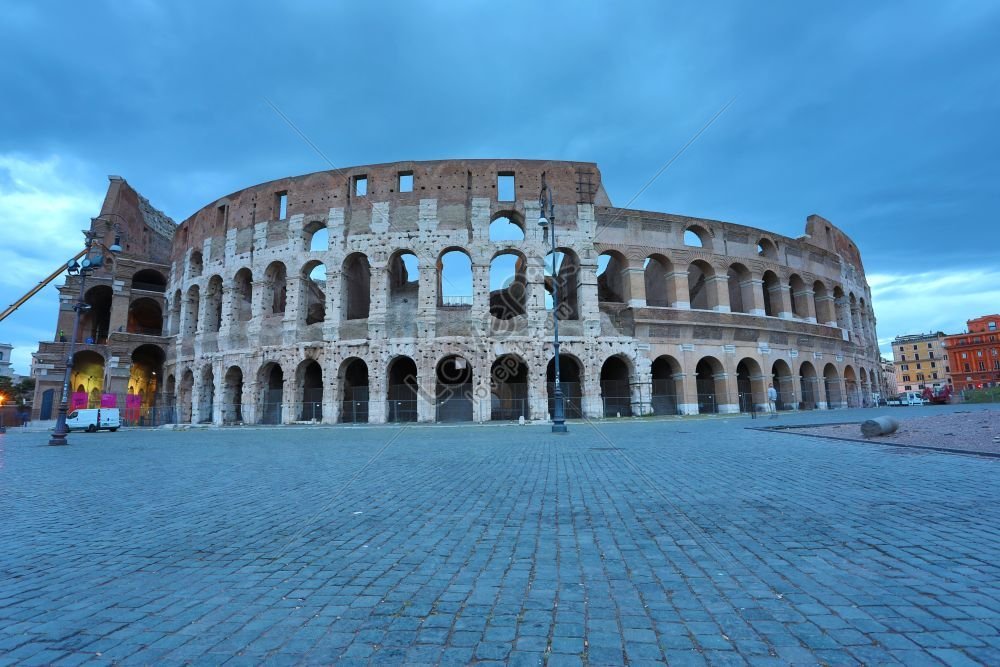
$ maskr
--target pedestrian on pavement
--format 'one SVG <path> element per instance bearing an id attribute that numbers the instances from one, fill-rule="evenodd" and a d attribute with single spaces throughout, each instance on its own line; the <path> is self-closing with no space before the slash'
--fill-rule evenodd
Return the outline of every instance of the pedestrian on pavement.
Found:
<path id="1" fill-rule="evenodd" d="M 777 418 L 776 407 L 777 393 L 775 389 L 772 384 L 769 384 L 767 392 L 768 403 L 771 414 L 771 418 Z"/>

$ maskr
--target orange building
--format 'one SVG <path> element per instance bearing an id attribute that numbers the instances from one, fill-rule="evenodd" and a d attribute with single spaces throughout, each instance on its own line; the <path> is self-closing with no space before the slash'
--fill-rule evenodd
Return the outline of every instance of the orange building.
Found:
<path id="1" fill-rule="evenodd" d="M 948 355 L 954 389 L 958 391 L 996 386 L 1000 385 L 1000 313 L 967 320 L 968 329 L 966 333 L 945 336 L 944 345 Z"/>

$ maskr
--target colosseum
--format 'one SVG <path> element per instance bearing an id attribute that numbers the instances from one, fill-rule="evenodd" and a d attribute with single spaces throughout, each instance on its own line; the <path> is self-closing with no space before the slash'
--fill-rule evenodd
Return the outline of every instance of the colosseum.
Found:
<path id="1" fill-rule="evenodd" d="M 178 226 L 119 177 L 111 177 L 107 197 L 91 228 L 107 244 L 120 233 L 123 252 L 87 278 L 82 323 L 72 360 L 71 407 L 117 405 L 130 423 L 151 425 L 171 421 L 212 424 L 548 420 L 554 404 L 553 314 L 559 319 L 561 379 L 568 417 L 609 418 L 658 414 L 734 413 L 769 409 L 767 386 L 778 389 L 777 410 L 823 409 L 867 404 L 881 383 L 873 310 L 859 251 L 847 235 L 817 214 L 807 217 L 804 236 L 792 238 L 740 224 L 613 207 L 594 163 L 521 160 L 446 160 L 373 165 L 314 173 L 255 185 L 212 201 Z M 42 342 L 35 359 L 35 417 L 48 418 L 60 400 L 80 277 L 71 275 L 61 289 L 61 306 L 52 341 Z M 539 226 L 542 185 L 553 195 L 553 225 Z"/>

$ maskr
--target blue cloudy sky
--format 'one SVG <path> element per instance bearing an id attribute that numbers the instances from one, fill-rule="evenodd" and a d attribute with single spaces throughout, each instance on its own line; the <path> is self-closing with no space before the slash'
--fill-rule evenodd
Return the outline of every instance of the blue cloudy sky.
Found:
<path id="1" fill-rule="evenodd" d="M 339 166 L 411 159 L 514 157 L 597 161 L 612 201 L 622 206 L 730 98 L 737 101 L 632 207 L 735 221 L 797 236 L 813 212 L 831 219 L 858 242 L 872 288 L 880 338 L 932 329 L 961 330 L 967 318 L 1000 310 L 1000 259 L 996 229 L 1000 198 L 1000 49 L 1000 2 L 546 2 L 194 2 L 172 1 L 64 2 L 4 0 L 0 37 L 0 215 L 0 301 L 9 304 L 78 248 L 89 217 L 96 214 L 110 174 L 120 174 L 178 222 L 222 194 L 268 179 L 329 168 L 264 102 L 271 99 Z M 53 335 L 56 290 L 51 286 L 0 327 L 0 339 L 16 344 L 16 369 L 26 373 L 36 341 Z"/>

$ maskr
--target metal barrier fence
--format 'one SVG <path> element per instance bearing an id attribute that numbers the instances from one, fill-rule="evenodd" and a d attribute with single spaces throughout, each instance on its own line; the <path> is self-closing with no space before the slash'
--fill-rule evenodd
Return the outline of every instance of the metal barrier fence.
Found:
<path id="1" fill-rule="evenodd" d="M 680 414 L 678 402 L 675 394 L 658 394 L 654 393 L 651 397 L 651 407 L 654 415 L 675 415 Z"/>
<path id="2" fill-rule="evenodd" d="M 355 400 L 345 399 L 342 404 L 340 419 L 340 423 L 369 423 L 369 400 Z"/>
<path id="3" fill-rule="evenodd" d="M 391 423 L 401 423 L 414 422 L 418 421 L 417 399 L 389 399 L 387 402 L 387 420 Z"/>
<path id="4" fill-rule="evenodd" d="M 560 381 L 563 394 L 564 414 L 566 418 L 576 419 L 583 418 L 581 384 L 577 382 L 572 382 Z M 555 382 L 548 382 L 546 385 L 548 401 L 548 412 L 551 418 L 554 412 L 555 404 L 554 396 L 555 394 Z"/>
<path id="5" fill-rule="evenodd" d="M 699 414 L 718 414 L 718 404 L 715 394 L 705 393 L 699 393 L 697 396 Z"/>

